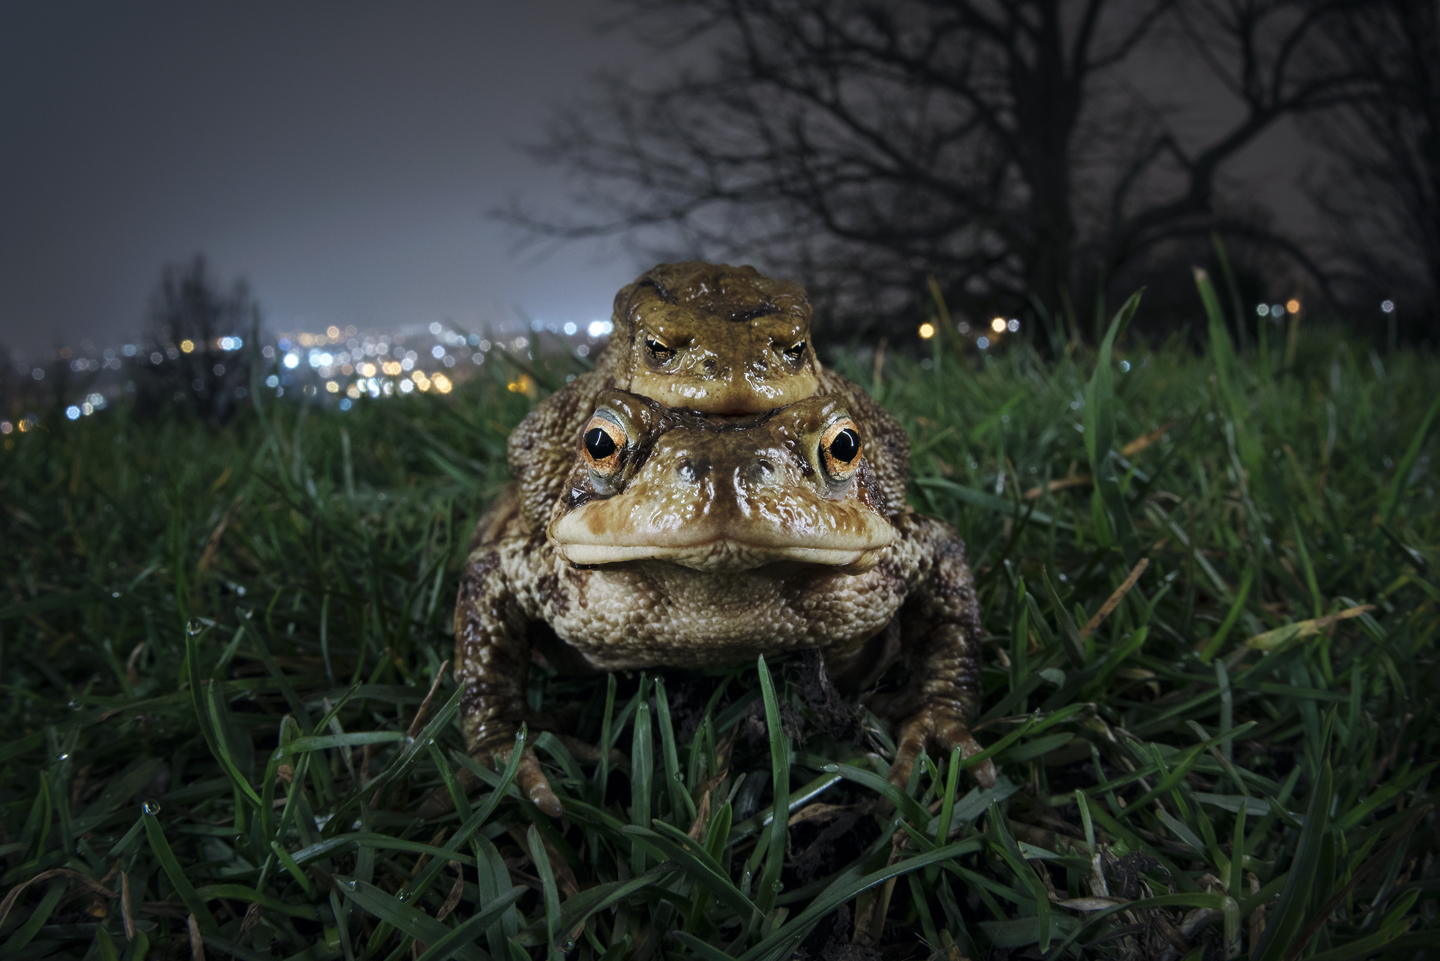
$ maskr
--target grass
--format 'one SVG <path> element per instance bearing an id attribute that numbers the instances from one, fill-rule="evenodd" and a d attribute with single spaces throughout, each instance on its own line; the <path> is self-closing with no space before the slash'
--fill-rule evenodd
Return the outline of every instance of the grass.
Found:
<path id="1" fill-rule="evenodd" d="M 956 524 L 968 542 L 987 632 L 980 737 L 1003 774 L 994 790 L 978 790 L 954 757 L 925 758 L 905 792 L 888 785 L 879 755 L 835 737 L 806 691 L 804 659 L 761 663 L 711 678 L 673 672 L 577 679 L 534 671 L 531 706 L 582 705 L 570 737 L 529 730 L 568 815 L 552 821 L 517 793 L 511 768 L 492 772 L 462 755 L 449 658 L 453 596 L 471 525 L 505 479 L 503 440 L 531 403 L 498 380 L 475 380 L 456 395 L 363 402 L 345 414 L 270 402 L 220 430 L 184 421 L 134 423 L 124 408 L 6 438 L 0 458 L 0 677 L 5 741 L 0 747 L 0 954 L 7 958 L 481 958 L 840 957 L 851 940 L 890 958 L 1417 958 L 1439 944 L 1436 790 L 1440 535 L 1435 357 L 1374 353 L 1351 339 L 1302 328 L 1288 347 L 1235 353 L 1211 291 L 1214 319 L 1205 356 L 1144 343 L 1145 309 L 1094 352 L 1068 344 L 1051 363 L 1024 349 L 966 360 L 942 330 L 926 363 L 851 350 L 837 361 L 903 420 L 915 443 L 914 506 Z M 436 789 L 454 797 L 455 813 L 426 822 L 414 813 Z M 871 721 L 870 746 L 884 751 L 889 735 Z M 471 798 L 458 786 L 466 770 L 482 783 Z"/>

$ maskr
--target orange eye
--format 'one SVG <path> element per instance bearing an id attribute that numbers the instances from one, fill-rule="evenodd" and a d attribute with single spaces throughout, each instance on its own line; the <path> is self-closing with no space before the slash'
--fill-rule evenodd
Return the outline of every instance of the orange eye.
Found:
<path id="1" fill-rule="evenodd" d="M 627 439 L 624 429 L 610 419 L 597 415 L 591 418 L 582 435 L 582 444 L 586 458 L 591 469 L 603 474 L 613 473 L 619 466 L 620 454 L 624 449 Z"/>
<path id="2" fill-rule="evenodd" d="M 850 418 L 841 418 L 827 428 L 822 437 L 819 449 L 821 462 L 827 474 L 833 479 L 839 481 L 847 480 L 858 470 L 862 452 L 862 445 L 857 426 Z"/>

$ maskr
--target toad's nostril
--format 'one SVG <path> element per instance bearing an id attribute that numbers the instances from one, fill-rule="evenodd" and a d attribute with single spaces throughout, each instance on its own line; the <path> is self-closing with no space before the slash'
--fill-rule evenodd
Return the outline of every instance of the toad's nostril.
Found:
<path id="1" fill-rule="evenodd" d="M 771 485 L 777 482 L 775 467 L 768 459 L 761 458 L 753 462 L 746 467 L 744 472 L 745 480 L 750 484 L 757 487 Z"/>
<path id="2" fill-rule="evenodd" d="M 703 364 L 704 369 L 708 372 L 716 370 L 716 361 L 713 359 L 706 359 Z"/>
<path id="3" fill-rule="evenodd" d="M 703 460 L 697 462 L 687 457 L 676 466 L 676 474 L 683 483 L 695 483 L 708 471 L 709 463 Z"/>

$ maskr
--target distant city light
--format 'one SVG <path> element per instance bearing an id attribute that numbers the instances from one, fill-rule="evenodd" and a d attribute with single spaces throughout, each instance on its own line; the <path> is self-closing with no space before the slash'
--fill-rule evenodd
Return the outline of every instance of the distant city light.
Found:
<path id="1" fill-rule="evenodd" d="M 577 330 L 576 324 L 572 322 L 566 322 L 563 326 L 563 330 L 566 336 L 573 336 Z"/>
<path id="2" fill-rule="evenodd" d="M 348 411 L 354 405 L 351 399 L 347 397 L 341 400 L 338 406 L 341 411 Z"/>
<path id="3" fill-rule="evenodd" d="M 267 387 L 274 388 L 279 386 L 279 376 L 272 374 L 267 377 L 265 381 Z"/>
<path id="4" fill-rule="evenodd" d="M 1381 311 L 1388 314 L 1395 310 L 1395 305 L 1393 301 L 1387 299 L 1381 302 Z"/>
<path id="5" fill-rule="evenodd" d="M 433 335 L 439 335 L 442 330 L 442 325 L 438 322 L 432 322 L 428 328 L 429 332 Z"/>
<path id="6" fill-rule="evenodd" d="M 431 348 L 431 356 L 436 359 L 439 359 L 445 356 L 445 350 L 443 346 L 437 344 Z"/>
<path id="7" fill-rule="evenodd" d="M 1018 331 L 1020 327 L 1020 323 L 1018 319 L 1012 318 L 1007 321 L 1007 327 L 1010 332 L 1014 332 Z"/>
<path id="8" fill-rule="evenodd" d="M 1291 298 L 1285 305 L 1288 313 L 1297 314 L 1301 311 L 1301 304 L 1299 300 Z"/>
<path id="9" fill-rule="evenodd" d="M 71 420 L 76 420 L 80 417 L 82 412 L 79 406 L 71 405 L 66 408 L 65 413 L 67 418 Z"/>
<path id="10" fill-rule="evenodd" d="M 932 324 L 927 322 L 920 325 L 918 331 L 920 337 L 926 340 L 930 339 L 936 334 L 936 327 Z"/>
<path id="11" fill-rule="evenodd" d="M 326 331 L 328 338 L 332 341 L 339 341 L 341 334 L 340 329 L 336 326 L 333 325 L 328 327 Z"/>
<path id="12" fill-rule="evenodd" d="M 1270 312 L 1269 305 L 1262 303 L 1256 306 L 1256 312 L 1259 317 L 1267 317 Z"/>
<path id="13" fill-rule="evenodd" d="M 409 380 L 402 380 L 399 384 L 399 388 L 402 394 L 409 394 L 414 388 L 414 384 Z"/>
<path id="14" fill-rule="evenodd" d="M 7 420 L 0 421 L 0 434 L 8 435 L 14 430 L 13 426 L 11 422 Z"/>
<path id="15" fill-rule="evenodd" d="M 1004 332 L 1006 329 L 1006 323 L 1004 318 L 996 317 L 991 321 L 991 329 L 998 334 Z"/>
<path id="16" fill-rule="evenodd" d="M 1284 314 L 1284 306 L 1279 303 L 1271 305 L 1270 310 L 1271 314 L 1275 317 L 1278 318 Z"/>
<path id="17" fill-rule="evenodd" d="M 608 320 L 597 319 L 590 322 L 587 329 L 588 335 L 592 338 L 597 338 L 609 335 L 613 329 L 613 323 Z M 484 342 L 482 342 L 482 349 L 484 349 Z"/>
<path id="18" fill-rule="evenodd" d="M 334 380 L 326 381 L 326 390 L 330 393 L 338 393 L 340 388 L 338 383 Z"/>
<path id="19" fill-rule="evenodd" d="M 286 354 L 283 362 L 285 367 L 293 369 L 299 366 L 300 359 L 297 353 L 292 352 Z"/>
<path id="20" fill-rule="evenodd" d="M 988 337 L 984 336 L 980 336 L 976 341 L 977 347 L 983 350 L 990 346 L 990 341 Z"/>
<path id="21" fill-rule="evenodd" d="M 32 369 L 32 378 L 38 381 L 43 379 L 45 375 L 43 369 L 39 368 Z"/>
<path id="22" fill-rule="evenodd" d="M 194 351 L 195 345 L 194 341 L 189 339 L 185 339 L 181 341 L 180 346 L 181 351 L 188 354 Z"/>

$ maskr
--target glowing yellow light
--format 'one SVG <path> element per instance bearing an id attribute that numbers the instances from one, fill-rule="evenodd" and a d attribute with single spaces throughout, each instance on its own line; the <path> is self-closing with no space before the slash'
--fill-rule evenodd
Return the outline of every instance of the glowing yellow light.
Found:
<path id="1" fill-rule="evenodd" d="M 927 340 L 931 338 L 935 335 L 936 330 L 934 325 L 928 322 L 920 325 L 918 332 L 920 337 Z"/>
<path id="2" fill-rule="evenodd" d="M 27 432 L 30 428 L 30 423 L 28 419 L 21 419 L 18 423 L 19 430 L 22 432 Z"/>
<path id="3" fill-rule="evenodd" d="M 327 381 L 326 386 L 326 390 L 330 393 L 337 393 L 339 390 L 339 384 L 335 381 Z"/>
<path id="4" fill-rule="evenodd" d="M 382 366 L 383 371 L 386 375 L 397 376 L 402 375 L 402 365 L 398 362 L 392 361 L 382 362 Z"/>
<path id="5" fill-rule="evenodd" d="M 509 391 L 529 395 L 534 389 L 534 383 L 531 377 L 526 374 L 521 374 L 517 379 L 508 383 L 507 387 Z"/>
<path id="6" fill-rule="evenodd" d="M 361 394 L 360 388 L 355 384 L 351 384 L 346 391 L 347 396 L 352 399 L 358 399 Z"/>
<path id="7" fill-rule="evenodd" d="M 437 373 L 433 379 L 432 384 L 442 393 L 449 393 L 453 386 L 449 379 L 443 374 Z"/>
<path id="8" fill-rule="evenodd" d="M 299 343 L 303 346 L 312 346 L 314 342 L 314 338 L 309 333 L 301 333 L 298 338 Z"/>
<path id="9" fill-rule="evenodd" d="M 431 386 L 431 380 L 422 378 L 414 381 L 417 387 L 422 391 L 428 391 Z"/>
<path id="10" fill-rule="evenodd" d="M 183 352 L 187 354 L 193 352 L 195 345 L 193 341 L 189 339 L 186 339 L 181 342 L 180 347 Z"/>
<path id="11" fill-rule="evenodd" d="M 331 341 L 337 341 L 340 337 L 340 329 L 336 326 L 333 325 L 328 327 L 326 332 L 328 337 Z"/>
<path id="12" fill-rule="evenodd" d="M 1301 309 L 1301 305 L 1298 299 L 1293 299 L 1293 298 L 1286 302 L 1286 311 L 1292 314 L 1298 314 Z"/>
<path id="13" fill-rule="evenodd" d="M 369 362 L 360 364 L 359 370 L 362 375 L 367 378 L 375 376 L 377 369 L 375 365 Z"/>
<path id="14" fill-rule="evenodd" d="M 1004 318 L 996 317 L 991 321 L 991 329 L 996 333 L 1003 333 L 1007 327 Z"/>

